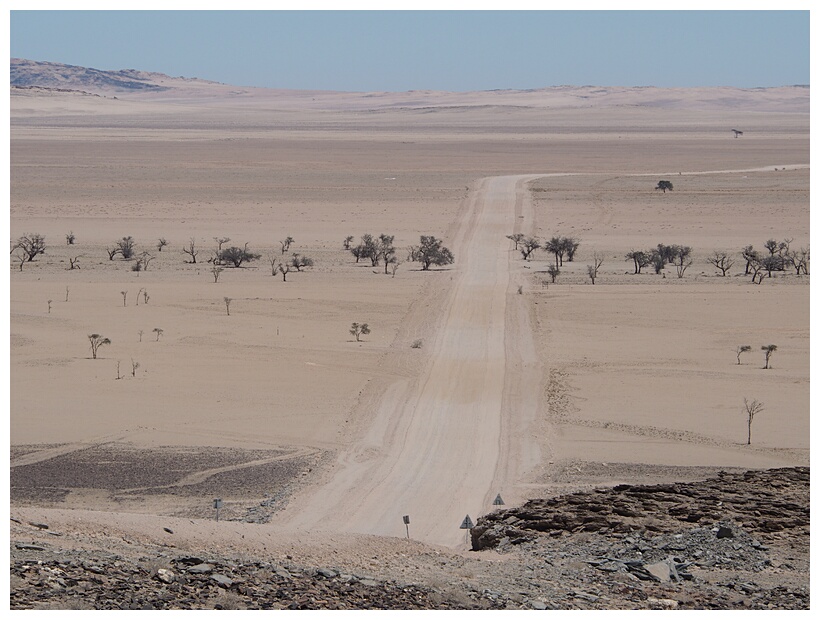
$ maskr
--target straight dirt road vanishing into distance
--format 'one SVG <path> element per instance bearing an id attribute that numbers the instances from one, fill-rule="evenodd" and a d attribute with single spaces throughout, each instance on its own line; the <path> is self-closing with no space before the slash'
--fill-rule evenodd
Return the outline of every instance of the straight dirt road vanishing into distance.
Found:
<path id="1" fill-rule="evenodd" d="M 411 538 L 437 544 L 456 545 L 464 542 L 466 533 L 458 528 L 468 513 L 474 519 L 492 508 L 492 501 L 511 475 L 510 466 L 500 467 L 502 453 L 526 454 L 538 449 L 533 446 L 510 449 L 507 443 L 523 439 L 502 431 L 511 426 L 501 418 L 517 414 L 505 407 L 505 382 L 508 366 L 506 316 L 509 297 L 514 293 L 510 284 L 510 248 L 506 236 L 514 229 L 523 198 L 524 183 L 536 175 L 495 177 L 482 180 L 470 199 L 452 245 L 458 259 L 444 321 L 437 331 L 429 362 L 417 381 L 399 380 L 387 389 L 367 435 L 341 456 L 331 479 L 304 502 L 293 502 L 281 516 L 289 527 L 348 531 L 389 536 L 405 535 L 402 515 L 409 515 Z"/>
<path id="2" fill-rule="evenodd" d="M 452 241 L 457 260 L 443 322 L 438 326 L 429 361 L 418 380 L 399 379 L 386 390 L 366 435 L 341 454 L 328 481 L 306 496 L 296 499 L 274 520 L 281 526 L 298 530 L 344 531 L 387 536 L 405 536 L 404 515 L 410 516 L 410 537 L 424 542 L 452 546 L 465 545 L 466 535 L 459 527 L 467 514 L 473 519 L 492 510 L 495 495 L 520 483 L 523 474 L 541 460 L 541 446 L 550 444 L 549 437 L 535 438 L 551 431 L 538 423 L 540 369 L 529 319 L 522 303 L 517 305 L 510 273 L 513 256 L 506 234 L 519 231 L 520 222 L 531 222 L 531 203 L 525 185 L 534 178 L 572 176 L 578 173 L 555 173 L 484 178 L 470 197 Z M 754 171 L 750 169 L 700 172 L 713 174 Z M 520 500 L 517 493 L 507 500 Z M 658 176 L 644 173 L 628 176 Z"/>

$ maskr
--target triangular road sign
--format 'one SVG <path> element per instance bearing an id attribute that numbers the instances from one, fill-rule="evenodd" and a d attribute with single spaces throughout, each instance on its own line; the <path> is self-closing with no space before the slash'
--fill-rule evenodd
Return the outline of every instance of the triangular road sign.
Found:
<path id="1" fill-rule="evenodd" d="M 499 493 L 496 497 L 493 502 L 493 505 L 505 505 L 505 504 Z"/>
<path id="2" fill-rule="evenodd" d="M 473 523 L 469 515 L 468 513 L 460 526 L 460 529 L 472 529 L 474 524 Z"/>

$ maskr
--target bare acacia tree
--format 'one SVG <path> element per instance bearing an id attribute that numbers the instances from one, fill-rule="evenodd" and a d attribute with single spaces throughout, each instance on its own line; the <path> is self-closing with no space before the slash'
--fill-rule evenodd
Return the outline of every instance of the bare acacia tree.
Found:
<path id="1" fill-rule="evenodd" d="M 278 258 L 275 254 L 271 253 L 267 257 L 269 263 L 271 267 L 271 276 L 275 276 L 278 270 L 277 271 Z"/>
<path id="2" fill-rule="evenodd" d="M 521 253 L 524 260 L 528 260 L 533 251 L 541 247 L 540 241 L 534 237 L 525 237 L 518 240 L 518 248 Z"/>
<path id="3" fill-rule="evenodd" d="M 88 335 L 88 340 L 89 338 L 92 354 L 92 358 L 97 360 L 97 352 L 99 348 L 104 345 L 110 345 L 111 343 L 110 339 L 95 333 L 95 334 Z"/>
<path id="4" fill-rule="evenodd" d="M 144 330 L 140 329 L 139 331 L 138 329 L 139 342 L 142 342 L 142 338 L 144 333 Z"/>
<path id="5" fill-rule="evenodd" d="M 395 256 L 390 259 L 390 261 L 391 277 L 394 278 L 397 271 L 401 263 Z"/>
<path id="6" fill-rule="evenodd" d="M 211 262 L 216 265 L 220 265 L 222 258 L 222 246 L 231 240 L 229 237 L 213 237 L 214 241 L 216 242 L 218 247 L 214 255 L 208 262 Z"/>
<path id="7" fill-rule="evenodd" d="M 188 246 L 181 248 L 183 252 L 191 256 L 190 264 L 196 264 L 196 258 L 199 251 L 196 247 L 195 237 L 191 237 Z"/>
<path id="8" fill-rule="evenodd" d="M 163 247 L 167 246 L 168 244 L 166 239 L 164 238 L 159 238 L 157 244 L 157 248 L 158 252 L 161 252 Z"/>
<path id="9" fill-rule="evenodd" d="M 291 260 L 291 266 L 295 268 L 297 272 L 298 271 L 305 267 L 310 267 L 314 266 L 314 262 L 312 258 L 301 255 L 297 253 L 294 253 Z"/>
<path id="10" fill-rule="evenodd" d="M 292 237 L 288 236 L 285 240 L 280 241 L 281 249 L 282 247 L 281 253 L 282 255 L 289 250 L 290 245 L 295 241 Z"/>
<path id="11" fill-rule="evenodd" d="M 66 237 L 66 241 L 67 245 L 73 245 L 76 239 L 75 235 L 74 235 L 73 231 L 71 231 L 64 237 Z"/>
<path id="12" fill-rule="evenodd" d="M 127 306 L 126 305 L 126 303 L 127 295 L 128 291 L 126 290 L 127 291 L 122 291 L 120 292 L 123 298 L 123 307 Z"/>
<path id="13" fill-rule="evenodd" d="M 353 322 L 349 331 L 355 337 L 357 342 L 360 342 L 360 336 L 369 334 L 370 330 L 367 323 L 361 323 Z"/>
<path id="14" fill-rule="evenodd" d="M 555 283 L 558 275 L 560 275 L 560 271 L 558 267 L 551 263 L 547 269 L 547 273 L 550 275 L 552 283 Z"/>
<path id="15" fill-rule="evenodd" d="M 46 248 L 45 237 L 38 233 L 28 233 L 18 238 L 11 250 L 11 253 L 18 249 L 25 253 L 26 258 L 26 262 L 31 262 L 38 254 L 44 254 Z"/>
<path id="16" fill-rule="evenodd" d="M 737 358 L 737 364 L 741 366 L 741 354 L 750 351 L 752 347 L 749 345 L 742 345 L 737 348 L 736 352 Z"/>
<path id="17" fill-rule="evenodd" d="M 747 416 L 747 424 L 748 428 L 747 445 L 751 445 L 751 428 L 755 415 L 763 410 L 763 403 L 758 402 L 757 400 L 753 400 L 750 402 L 744 397 L 744 406 Z"/>
<path id="18" fill-rule="evenodd" d="M 74 258 L 69 257 L 69 263 L 70 265 L 69 270 L 80 269 L 79 260 L 83 255 L 78 255 L 80 256 L 72 257 Z"/>
<path id="19" fill-rule="evenodd" d="M 14 253 L 13 255 L 19 262 L 19 269 L 22 273 L 23 267 L 26 262 L 28 262 L 26 255 L 21 253 Z"/>
<path id="20" fill-rule="evenodd" d="M 777 350 L 777 346 L 772 344 L 768 344 L 770 345 L 765 345 L 760 348 L 764 351 L 765 358 L 765 362 L 764 369 L 769 369 L 769 363 L 771 355 Z"/>
<path id="21" fill-rule="evenodd" d="M 674 250 L 674 256 L 673 261 L 675 265 L 678 278 L 682 278 L 687 268 L 692 265 L 692 260 L 690 257 L 692 250 L 691 246 L 673 246 Z"/>
<path id="22" fill-rule="evenodd" d="M 291 266 L 287 264 L 280 264 L 278 268 L 283 277 L 283 282 L 286 282 L 286 278 L 291 269 Z"/>
<path id="23" fill-rule="evenodd" d="M 135 264 L 140 266 L 133 270 L 137 271 L 148 271 L 149 263 L 156 257 L 145 251 L 141 253 L 140 257 Z"/>
<path id="24" fill-rule="evenodd" d="M 211 270 L 211 272 L 214 278 L 214 283 L 217 283 L 220 275 L 223 270 L 224 269 L 220 266 L 214 265 Z"/>
<path id="25" fill-rule="evenodd" d="M 350 250 L 350 245 L 354 238 L 354 236 L 350 235 L 346 236 L 343 242 L 343 249 L 348 250 Z"/>
<path id="26" fill-rule="evenodd" d="M 52 305 L 52 301 L 54 301 L 50 299 L 47 301 L 48 307 L 48 312 L 49 314 L 51 313 Z"/>
<path id="27" fill-rule="evenodd" d="M 642 250 L 632 250 L 625 255 L 625 260 L 633 260 L 635 269 L 634 274 L 640 274 L 642 268 L 648 266 L 651 262 L 650 253 Z"/>
<path id="28" fill-rule="evenodd" d="M 594 285 L 600 268 L 604 261 L 603 257 L 596 250 L 593 254 L 593 264 L 587 266 L 588 275 L 593 285 Z"/>
<path id="29" fill-rule="evenodd" d="M 734 259 L 733 261 L 727 252 L 715 250 L 712 256 L 707 259 L 708 262 L 721 271 L 721 275 L 724 277 L 734 264 Z"/>
<path id="30" fill-rule="evenodd" d="M 514 250 L 519 250 L 519 245 L 526 236 L 522 233 L 517 233 L 509 235 L 505 237 L 514 242 Z"/>
<path id="31" fill-rule="evenodd" d="M 804 275 L 808 275 L 808 267 L 810 252 L 808 248 L 802 248 L 799 250 L 793 251 L 789 251 L 786 255 L 787 260 L 792 264 L 796 271 L 796 275 L 801 275 L 801 270 Z"/>
<path id="32" fill-rule="evenodd" d="M 226 308 L 226 312 L 229 317 L 230 315 L 230 305 L 232 300 L 233 299 L 227 296 L 223 298 Z"/>
<path id="33" fill-rule="evenodd" d="M 132 377 L 135 377 L 137 369 L 140 367 L 140 363 L 135 361 L 131 357 L 131 364 L 132 368 L 131 373 L 132 371 Z"/>
<path id="34" fill-rule="evenodd" d="M 152 330 L 156 335 L 156 341 L 158 342 L 164 331 L 162 328 L 155 328 Z"/>

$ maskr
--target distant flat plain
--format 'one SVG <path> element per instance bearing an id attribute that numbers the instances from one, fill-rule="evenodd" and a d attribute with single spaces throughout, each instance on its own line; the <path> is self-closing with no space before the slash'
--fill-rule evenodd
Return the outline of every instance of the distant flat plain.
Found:
<path id="1" fill-rule="evenodd" d="M 387 397 L 429 375 L 450 325 L 449 314 L 476 264 L 474 240 L 493 223 L 490 210 L 507 210 L 497 244 L 488 236 L 488 250 L 509 256 L 491 267 L 508 280 L 503 298 L 503 410 L 496 413 L 500 444 L 481 495 L 503 491 L 508 503 L 596 484 L 653 479 L 653 466 L 667 477 L 687 477 L 704 468 L 760 468 L 809 464 L 809 278 L 789 270 L 752 285 L 738 251 L 773 238 L 797 248 L 809 245 L 809 116 L 799 89 L 753 93 L 739 102 L 728 93 L 678 90 L 650 101 L 641 89 L 604 92 L 374 94 L 245 92 L 203 86 L 188 93 L 97 97 L 66 93 L 12 93 L 10 234 L 43 233 L 49 248 L 31 263 L 10 262 L 12 500 L 19 505 L 96 509 L 129 514 L 210 515 L 210 494 L 224 495 L 227 515 L 237 518 L 269 496 L 281 524 L 305 523 L 300 506 L 321 503 L 322 491 L 358 458 L 390 468 L 390 449 L 362 451 Z M 579 251 L 553 284 L 545 272 L 553 257 L 539 250 L 526 262 L 503 237 L 512 233 L 579 238 Z M 680 280 L 672 269 L 635 275 L 625 253 L 662 244 L 690 245 L 695 261 Z M 343 249 L 345 236 L 393 234 L 401 263 L 394 277 Z M 178 474 L 117 483 L 115 462 L 132 462 L 135 448 L 154 458 L 170 449 L 190 457 L 158 460 Z M 404 258 L 421 233 L 442 238 L 456 253 L 455 264 L 426 272 Z M 215 236 L 260 253 L 261 260 L 211 276 Z M 155 257 L 146 272 L 133 272 L 130 261 L 110 260 L 105 250 L 126 235 Z M 526 174 L 508 200 L 491 198 L 486 178 Z M 314 258 L 315 268 L 272 275 L 270 260 L 287 261 L 294 252 Z M 403 536 L 401 520 L 386 532 L 353 515 L 339 529 Z M 736 264 L 725 278 L 706 261 L 716 249 L 731 252 Z M 748 446 L 743 398 L 764 402 Z M 87 335 L 94 332 L 112 339 L 92 360 Z M 368 323 L 372 331 L 360 344 L 347 332 L 353 321 Z M 605 259 L 594 287 L 586 275 L 594 251 Z M 127 457 L 79 458 L 113 445 Z M 225 481 L 194 493 L 171 492 L 221 477 Z M 431 531 L 430 541 L 458 545 L 458 530 L 450 537 Z M 193 239 L 200 252 L 194 265 L 182 250 Z M 760 346 L 778 345 L 766 371 Z M 48 485 L 56 471 L 76 471 L 76 477 Z M 672 180 L 673 192 L 655 191 L 659 179 Z M 289 236 L 294 244 L 283 255 L 279 241 Z M 752 346 L 737 365 L 736 347 Z M 81 269 L 67 269 L 76 256 Z"/>

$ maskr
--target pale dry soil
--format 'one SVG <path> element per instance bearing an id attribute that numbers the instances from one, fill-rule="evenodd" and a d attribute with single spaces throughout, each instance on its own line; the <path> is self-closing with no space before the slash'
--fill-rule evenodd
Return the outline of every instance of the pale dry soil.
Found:
<path id="1" fill-rule="evenodd" d="M 496 113 L 484 108 L 419 113 L 408 109 L 280 111 L 268 106 L 181 102 L 36 100 L 12 101 L 10 237 L 33 231 L 47 235 L 47 253 L 22 267 L 10 261 L 10 424 L 12 513 L 19 519 L 51 523 L 92 547 L 95 535 L 161 541 L 161 523 L 173 529 L 176 549 L 299 554 L 315 563 L 345 553 L 375 570 L 417 554 L 468 553 L 461 520 L 488 512 L 497 493 L 509 504 L 598 485 L 697 478 L 705 468 L 765 468 L 809 464 L 809 277 L 778 273 L 758 286 L 744 275 L 740 247 L 791 237 L 793 247 L 809 246 L 808 114 L 619 108 Z M 345 236 L 394 234 L 400 260 L 420 234 L 434 234 L 455 252 L 456 263 L 426 272 L 405 261 L 393 277 L 341 248 Z M 545 272 L 552 257 L 539 250 L 525 262 L 505 236 L 512 233 L 577 236 L 582 246 L 553 285 Z M 635 275 L 624 253 L 662 243 L 692 245 L 694 263 L 680 280 L 672 269 Z M 209 258 L 220 235 L 262 254 L 261 260 L 212 278 Z M 104 249 L 126 234 L 155 256 L 146 272 L 132 272 L 130 261 L 109 260 Z M 290 250 L 314 258 L 315 268 L 272 276 L 269 260 L 283 260 L 279 241 L 289 235 L 296 239 Z M 721 278 L 705 260 L 717 248 L 736 253 L 731 275 Z M 764 402 L 748 446 L 743 398 Z M 594 250 L 606 258 L 594 287 L 585 275 Z M 86 335 L 93 332 L 112 339 L 92 360 Z M 369 323 L 372 333 L 358 343 L 347 331 L 352 321 Z M 771 368 L 763 371 L 761 344 L 777 344 Z M 755 129 L 737 140 L 725 129 L 742 121 Z M 201 250 L 195 265 L 180 249 L 192 238 Z M 224 519 L 211 521 L 213 497 L 224 497 Z M 652 190 L 660 177 L 674 181 L 673 193 Z M 753 347 L 737 366 L 734 349 L 743 343 Z M 429 579 L 459 579 L 465 576 L 430 573 Z M 68 259 L 77 257 L 82 269 L 68 270 Z M 409 543 L 401 516 L 411 518 Z"/>

